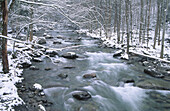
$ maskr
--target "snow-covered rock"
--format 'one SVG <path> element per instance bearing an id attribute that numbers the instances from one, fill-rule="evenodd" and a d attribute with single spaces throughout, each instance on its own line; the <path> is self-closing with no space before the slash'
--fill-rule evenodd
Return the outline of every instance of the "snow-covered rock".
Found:
<path id="1" fill-rule="evenodd" d="M 40 84 L 36 83 L 33 85 L 33 89 L 34 88 L 37 90 L 42 90 L 42 86 Z"/>

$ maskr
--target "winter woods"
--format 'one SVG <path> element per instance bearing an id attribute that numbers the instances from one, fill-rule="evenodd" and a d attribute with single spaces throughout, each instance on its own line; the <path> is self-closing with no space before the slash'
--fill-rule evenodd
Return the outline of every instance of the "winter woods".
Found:
<path id="1" fill-rule="evenodd" d="M 57 15 L 61 15 L 66 18 L 71 22 L 81 29 L 87 29 L 89 32 L 108 39 L 108 40 L 115 41 L 115 44 L 119 44 L 126 47 L 126 52 L 129 53 L 129 50 L 138 47 L 143 48 L 148 50 L 153 49 L 159 50 L 159 57 L 163 58 L 166 54 L 164 51 L 166 46 L 165 43 L 169 41 L 168 35 L 167 35 L 169 27 L 170 17 L 169 0 L 59 0 L 61 1 L 53 0 L 49 1 L 45 0 L 1 0 L 1 11 L 0 15 L 1 19 L 1 25 L 0 29 L 3 35 L 7 36 L 7 26 L 11 28 L 15 38 L 20 39 L 18 36 L 22 33 L 27 34 L 27 40 L 32 41 L 33 39 L 33 34 L 35 31 L 40 29 L 40 26 L 44 26 L 53 29 L 53 26 L 57 24 L 59 21 L 63 21 L 63 19 Z M 7 39 L 1 39 L 3 64 L 7 64 L 4 67 L 4 72 L 8 72 L 7 50 L 6 47 Z M 7 18 L 9 14 L 9 20 Z M 10 11 L 8 15 L 8 10 Z"/>

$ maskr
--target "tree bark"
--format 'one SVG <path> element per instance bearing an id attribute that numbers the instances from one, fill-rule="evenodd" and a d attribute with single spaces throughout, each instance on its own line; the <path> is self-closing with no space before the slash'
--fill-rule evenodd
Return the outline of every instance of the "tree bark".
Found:
<path id="1" fill-rule="evenodd" d="M 164 16 L 163 27 L 162 40 L 161 51 L 160 58 L 163 58 L 164 52 L 164 42 L 165 32 L 166 18 L 166 13 L 168 10 L 168 6 L 169 0 L 167 0 L 166 7 L 166 9 L 164 9 Z M 165 2 L 164 1 L 164 3 L 165 3 Z"/>
<path id="2" fill-rule="evenodd" d="M 129 36 L 130 38 L 129 29 L 129 0 L 125 0 L 126 8 L 126 14 L 125 12 L 126 18 L 126 25 L 127 29 L 126 27 L 127 32 L 126 30 L 127 36 L 127 54 L 129 54 Z"/>
<path id="3" fill-rule="evenodd" d="M 120 31 L 121 19 L 121 0 L 119 0 L 119 14 L 118 19 L 119 17 L 117 24 L 117 42 L 119 45 L 120 41 Z"/>
<path id="4" fill-rule="evenodd" d="M 8 57 L 7 52 L 7 39 L 3 38 L 2 39 L 2 57 L 3 71 L 4 73 L 8 73 L 9 71 Z M 1 3 L 3 4 L 1 4 L 2 8 L 2 16 L 3 22 L 2 27 L 3 27 L 2 31 L 2 35 L 7 36 L 7 29 L 8 17 L 8 13 L 7 0 L 3 0 Z"/>
<path id="5" fill-rule="evenodd" d="M 151 4 L 151 0 L 149 0 L 149 8 L 148 17 L 147 30 L 147 48 L 149 44 L 149 32 L 150 20 L 150 16 Z"/>
<path id="6" fill-rule="evenodd" d="M 159 21 L 159 17 L 160 13 L 159 15 L 160 11 L 160 4 L 158 0 L 157 2 L 157 21 L 155 31 L 154 39 L 154 43 L 153 47 L 155 50 L 156 46 L 156 42 L 158 34 L 158 29 Z"/>
<path id="7" fill-rule="evenodd" d="M 140 18 L 140 27 L 139 31 L 140 29 L 139 36 L 139 44 L 141 41 L 141 37 L 143 29 L 143 0 L 141 0 L 141 5 Z"/>

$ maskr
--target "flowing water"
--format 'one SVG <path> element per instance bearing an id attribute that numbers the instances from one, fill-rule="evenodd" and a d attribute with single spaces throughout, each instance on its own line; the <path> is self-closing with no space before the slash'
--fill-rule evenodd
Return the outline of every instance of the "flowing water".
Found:
<path id="1" fill-rule="evenodd" d="M 169 96 L 170 100 L 170 92 L 166 91 L 147 90 L 135 87 L 131 84 L 123 84 L 121 81 L 125 78 L 131 78 L 137 80 L 140 75 L 144 75 L 142 70 L 138 66 L 126 64 L 126 62 L 122 60 L 115 58 L 112 56 L 115 50 L 110 48 L 104 48 L 100 47 L 100 40 L 94 39 L 90 37 L 83 35 L 77 34 L 74 30 L 62 29 L 51 31 L 49 33 L 56 37 L 52 40 L 48 40 L 47 46 L 48 45 L 55 48 L 76 45 L 84 45 L 76 48 L 68 49 L 63 50 L 63 52 L 75 52 L 81 57 L 74 60 L 62 58 L 57 56 L 50 59 L 48 58 L 44 58 L 42 63 L 32 63 L 36 66 L 40 68 L 40 70 L 34 71 L 27 69 L 24 71 L 24 75 L 25 81 L 29 84 L 39 83 L 43 86 L 45 94 L 50 101 L 54 103 L 49 109 L 52 111 L 170 111 L 170 101 L 167 102 Z M 86 101 L 80 101 L 73 98 L 72 93 L 77 89 L 82 89 L 87 91 L 91 94 L 92 98 Z M 84 79 L 82 74 L 87 74 L 90 73 L 96 73 L 97 77 L 92 79 Z M 57 76 L 60 74 L 66 74 L 69 76 L 65 79 L 62 79 Z M 62 61 L 55 64 L 51 61 L 55 59 Z M 52 44 L 52 41 L 59 41 L 63 44 Z M 52 70 L 48 71 L 43 70 L 49 66 Z M 80 37 L 82 38 L 80 41 L 76 40 Z M 64 37 L 63 40 L 57 36 Z M 70 69 L 64 67 L 74 67 Z M 167 101 L 163 103 L 162 101 Z"/>

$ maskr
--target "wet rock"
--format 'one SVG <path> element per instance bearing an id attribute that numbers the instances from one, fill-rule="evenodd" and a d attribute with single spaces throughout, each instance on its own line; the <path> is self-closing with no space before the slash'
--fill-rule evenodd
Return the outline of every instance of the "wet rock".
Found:
<path id="1" fill-rule="evenodd" d="M 54 56 L 58 55 L 58 52 L 54 50 L 46 50 L 46 54 L 50 56 L 51 57 L 56 57 Z"/>
<path id="2" fill-rule="evenodd" d="M 21 68 L 28 68 L 32 65 L 31 62 L 22 62 L 21 64 L 20 62 Z"/>
<path id="3" fill-rule="evenodd" d="M 67 66 L 63 68 L 66 69 L 72 69 L 76 67 L 71 66 Z"/>
<path id="4" fill-rule="evenodd" d="M 46 35 L 45 38 L 48 39 L 52 39 L 55 38 L 50 35 Z"/>
<path id="5" fill-rule="evenodd" d="M 75 91 L 75 93 L 74 91 L 72 95 L 75 99 L 80 100 L 87 100 L 91 98 L 91 95 L 86 91 Z"/>
<path id="6" fill-rule="evenodd" d="M 120 50 L 116 51 L 113 55 L 113 57 L 117 57 L 121 56 L 122 52 L 123 53 L 125 52 L 123 50 Z"/>
<path id="7" fill-rule="evenodd" d="M 48 71 L 52 69 L 48 67 L 44 69 L 44 70 Z"/>
<path id="8" fill-rule="evenodd" d="M 32 58 L 32 61 L 37 62 L 42 62 L 43 60 L 39 58 Z"/>
<path id="9" fill-rule="evenodd" d="M 133 79 L 129 79 L 125 78 L 121 80 L 125 83 L 135 83 L 135 80 Z"/>
<path id="10" fill-rule="evenodd" d="M 53 44 L 62 44 L 62 42 L 58 41 L 53 41 Z"/>
<path id="11" fill-rule="evenodd" d="M 37 42 L 39 44 L 46 44 L 46 39 L 43 37 L 42 37 L 38 39 Z"/>
<path id="12" fill-rule="evenodd" d="M 165 81 L 161 79 L 157 80 L 159 79 L 145 79 L 141 81 L 140 80 L 135 82 L 135 86 L 146 89 L 150 89 L 163 90 L 170 90 L 169 82 Z"/>
<path id="13" fill-rule="evenodd" d="M 159 78 L 163 78 L 165 76 L 161 73 L 160 73 L 157 71 L 153 69 L 144 69 L 144 72 L 149 75 L 153 77 Z"/>
<path id="14" fill-rule="evenodd" d="M 35 66 L 32 66 L 28 69 L 33 70 L 39 70 L 39 68 Z"/>
<path id="15" fill-rule="evenodd" d="M 64 54 L 61 56 L 68 59 L 74 59 L 78 58 L 77 54 L 73 52 L 68 52 Z"/>
<path id="16" fill-rule="evenodd" d="M 59 74 L 58 77 L 60 77 L 61 79 L 65 79 L 69 76 L 66 74 Z"/>
<path id="17" fill-rule="evenodd" d="M 94 73 L 90 73 L 92 74 L 85 74 L 84 73 L 83 78 L 88 79 L 97 77 L 96 76 L 96 74 Z"/>

